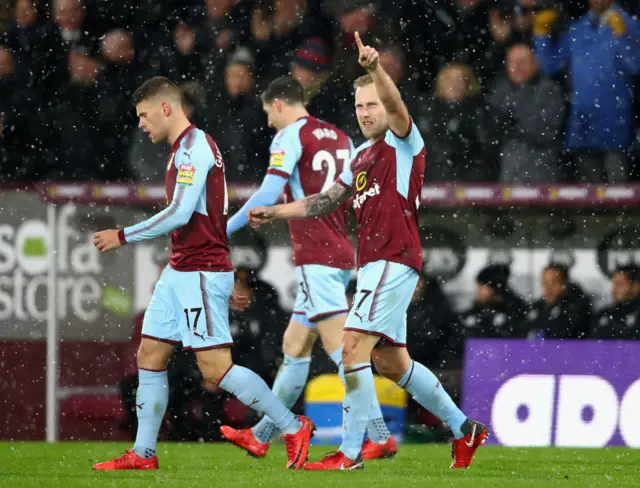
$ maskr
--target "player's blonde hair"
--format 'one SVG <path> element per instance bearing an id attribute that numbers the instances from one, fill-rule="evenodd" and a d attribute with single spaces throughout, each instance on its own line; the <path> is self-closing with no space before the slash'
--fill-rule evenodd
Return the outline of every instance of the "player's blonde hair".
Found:
<path id="1" fill-rule="evenodd" d="M 361 76 L 354 81 L 353 83 L 353 87 L 354 91 L 357 91 L 357 89 L 374 83 L 373 77 L 369 74 L 368 74 Z"/>

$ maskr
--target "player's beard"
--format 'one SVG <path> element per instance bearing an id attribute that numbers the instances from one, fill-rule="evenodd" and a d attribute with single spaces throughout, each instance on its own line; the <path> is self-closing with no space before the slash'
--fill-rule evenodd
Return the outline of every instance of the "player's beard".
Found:
<path id="1" fill-rule="evenodd" d="M 388 126 L 385 124 L 375 124 L 365 129 L 361 124 L 361 130 L 363 134 L 367 139 L 372 140 L 378 140 L 382 138 L 388 129 Z"/>

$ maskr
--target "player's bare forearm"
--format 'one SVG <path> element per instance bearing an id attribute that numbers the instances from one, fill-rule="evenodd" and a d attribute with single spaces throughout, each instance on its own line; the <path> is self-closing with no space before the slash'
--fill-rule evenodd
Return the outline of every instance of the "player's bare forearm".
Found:
<path id="1" fill-rule="evenodd" d="M 369 71 L 374 81 L 378 95 L 387 113 L 388 123 L 392 131 L 402 137 L 406 136 L 409 132 L 411 121 L 407 108 L 396 85 L 390 77 L 379 64 L 375 70 Z"/>
<path id="2" fill-rule="evenodd" d="M 349 193 L 348 189 L 338 183 L 334 183 L 331 187 L 324 192 L 312 195 L 304 199 L 290 203 L 273 207 L 276 218 L 285 220 L 302 219 L 312 218 L 327 215 L 337 209 L 343 202 L 347 200 Z"/>
<path id="3" fill-rule="evenodd" d="M 306 217 L 304 202 L 304 200 L 298 200 L 290 203 L 275 205 L 270 207 L 273 211 L 273 218 L 280 220 L 286 220 L 305 219 Z"/>
<path id="4" fill-rule="evenodd" d="M 405 111 L 408 119 L 407 109 L 402 99 L 402 97 L 396 85 L 379 63 L 376 69 L 369 71 L 374 81 L 378 95 L 388 114 L 393 114 Z"/>
<path id="5" fill-rule="evenodd" d="M 334 183 L 324 192 L 313 195 L 303 200 L 305 206 L 306 216 L 305 218 L 310 218 L 327 215 L 335 210 L 349 198 L 349 189 L 338 183 Z"/>
<path id="6" fill-rule="evenodd" d="M 289 203 L 267 207 L 263 206 L 252 209 L 247 214 L 250 225 L 255 228 L 275 220 L 293 220 L 313 218 L 326 215 L 337 209 L 340 205 L 348 199 L 350 193 L 348 189 L 339 183 L 334 183 L 327 191 L 307 197 L 307 198 Z"/>

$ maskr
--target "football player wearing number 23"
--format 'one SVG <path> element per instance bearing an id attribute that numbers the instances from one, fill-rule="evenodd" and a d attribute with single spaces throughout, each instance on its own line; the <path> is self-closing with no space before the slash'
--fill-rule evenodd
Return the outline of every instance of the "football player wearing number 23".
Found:
<path id="1" fill-rule="evenodd" d="M 330 213 L 312 220 L 291 220 L 289 225 L 298 289 L 294 311 L 284 335 L 283 345 L 284 361 L 272 389 L 289 409 L 296 403 L 307 381 L 314 343 L 319 337 L 326 352 L 336 365 L 340 376 L 343 377 L 342 354 L 342 334 L 348 310 L 346 291 L 354 261 L 354 248 L 347 231 L 346 220 L 347 206 L 343 204 Z M 334 126 L 311 116 L 304 107 L 304 89 L 293 77 L 285 76 L 273 80 L 262 95 L 263 108 L 267 115 L 269 126 L 278 130 L 272 142 L 267 174 L 260 188 L 228 222 L 226 233 L 230 235 L 248 223 L 247 212 L 257 206 L 274 204 L 283 190 L 287 201 L 297 201 L 314 194 L 325 191 L 342 171 L 346 170 L 353 151 L 352 143 L 346 134 Z M 368 438 L 362 446 L 363 456 L 368 459 L 390 457 L 396 453 L 397 446 L 386 425 L 378 401 L 374 395 L 367 423 Z M 255 457 L 266 456 L 275 427 L 271 419 L 265 417 L 251 429 L 235 429 L 229 426 L 222 426 L 221 431 L 227 440 L 246 450 Z"/>

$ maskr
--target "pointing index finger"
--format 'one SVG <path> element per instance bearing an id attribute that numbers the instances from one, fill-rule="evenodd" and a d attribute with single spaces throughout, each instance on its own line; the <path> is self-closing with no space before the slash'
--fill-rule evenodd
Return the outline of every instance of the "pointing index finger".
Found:
<path id="1" fill-rule="evenodd" d="M 355 35 L 355 39 L 359 52 L 363 52 L 362 51 L 364 48 L 363 44 L 360 37 L 359 33 L 356 30 Z"/>

